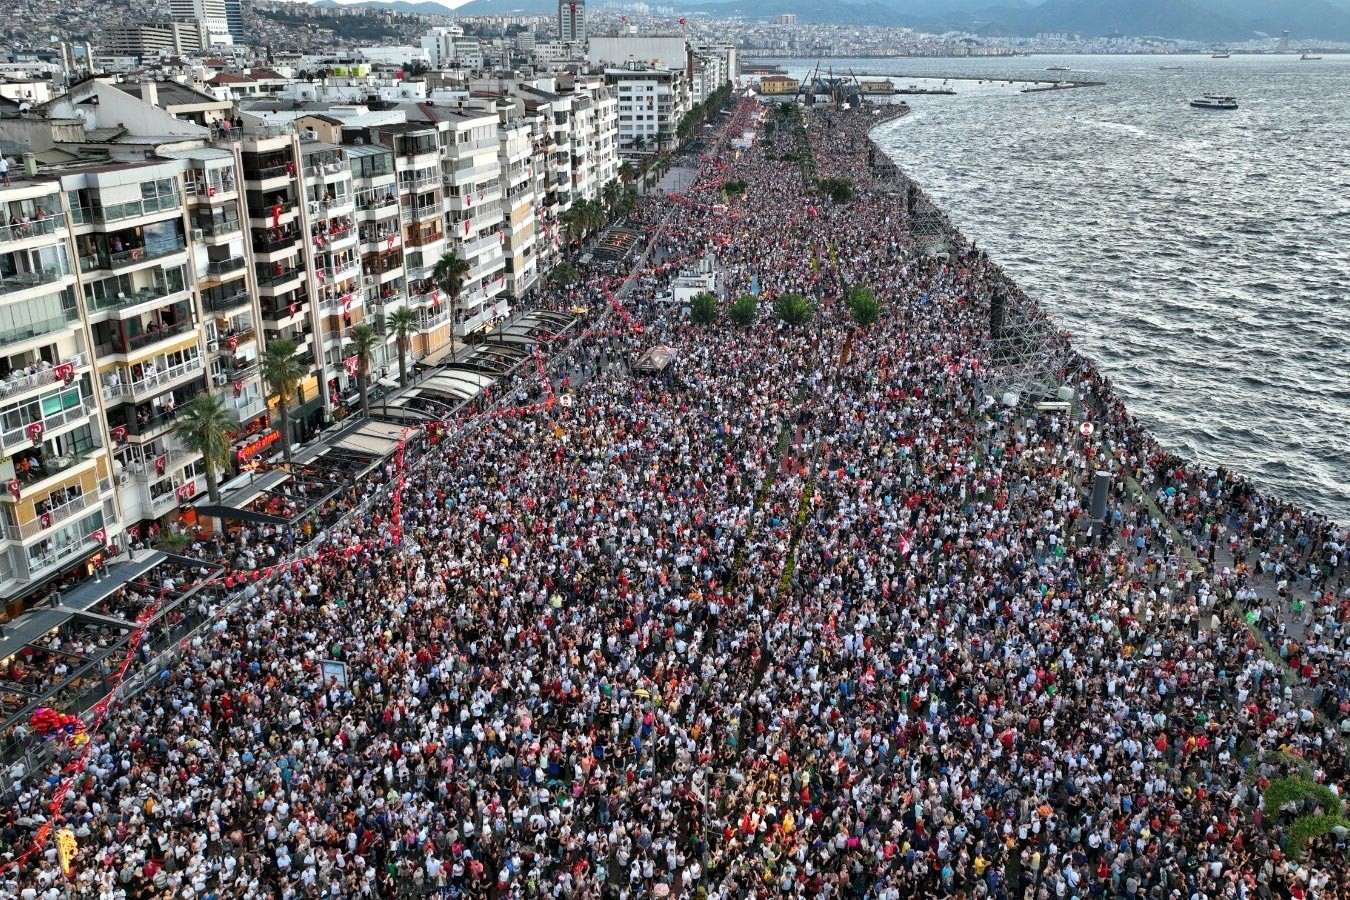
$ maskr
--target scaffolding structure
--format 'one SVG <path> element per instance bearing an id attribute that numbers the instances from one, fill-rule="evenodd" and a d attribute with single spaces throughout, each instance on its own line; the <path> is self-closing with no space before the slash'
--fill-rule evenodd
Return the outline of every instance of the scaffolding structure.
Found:
<path id="1" fill-rule="evenodd" d="M 947 242 L 948 224 L 944 214 L 912 183 L 907 189 L 906 206 L 909 216 L 910 233 L 921 253 L 928 256 L 939 256 L 950 254 L 950 247 Z"/>
<path id="2" fill-rule="evenodd" d="M 1068 360 L 1068 347 L 1050 320 L 1036 309 L 1029 299 L 1001 288 L 990 299 L 990 329 L 991 337 L 990 368 L 984 377 L 984 394 L 1002 403 L 1010 393 L 1018 405 L 1057 399 L 1062 381 L 1060 375 Z"/>

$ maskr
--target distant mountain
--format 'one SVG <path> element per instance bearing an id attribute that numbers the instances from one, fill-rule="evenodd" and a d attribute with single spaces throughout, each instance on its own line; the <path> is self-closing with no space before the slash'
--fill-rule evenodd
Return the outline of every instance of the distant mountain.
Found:
<path id="1" fill-rule="evenodd" d="M 458 15 L 480 16 L 501 15 L 555 15 L 557 11 L 557 3 L 553 0 L 471 0 L 453 11 Z"/>
<path id="2" fill-rule="evenodd" d="M 422 0 L 422 2 L 409 2 L 409 0 L 360 0 L 360 2 L 340 3 L 335 0 L 317 0 L 309 5 L 320 8 L 349 8 L 376 9 L 402 13 L 428 15 L 449 15 L 455 12 L 449 5 L 429 0 Z"/>
<path id="3" fill-rule="evenodd" d="M 1297 40 L 1350 40 L 1350 0 L 1047 0 L 1037 3 L 1027 0 L 816 0 L 665 0 L 688 14 L 722 18 L 758 19 L 788 13 L 796 14 L 800 23 L 816 23 L 912 27 L 929 31 L 966 30 L 988 35 L 1033 35 L 1040 32 L 1066 32 L 1092 36 L 1115 34 L 1220 42 L 1246 40 L 1288 31 Z M 433 15 L 553 15 L 557 10 L 557 0 L 472 0 L 456 7 L 432 0 L 359 0 L 353 3 L 319 0 L 313 5 L 328 8 L 349 6 Z"/>
<path id="4" fill-rule="evenodd" d="M 974 6 L 966 0 L 942 0 L 924 10 L 913 0 L 883 0 L 901 12 L 908 25 L 932 30 L 947 27 L 989 34 L 1032 35 L 1041 32 L 1069 32 L 1094 37 L 1114 34 L 1161 37 L 1200 41 L 1238 41 L 1278 34 L 1287 28 L 1293 37 L 1314 40 L 1350 40 L 1350 0 L 1151 0 L 1046 0 L 1038 5 L 1009 3 L 999 6 Z"/>

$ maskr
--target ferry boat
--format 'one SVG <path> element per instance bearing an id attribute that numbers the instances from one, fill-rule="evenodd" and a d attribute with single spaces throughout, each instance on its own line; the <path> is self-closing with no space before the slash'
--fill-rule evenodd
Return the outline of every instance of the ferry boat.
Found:
<path id="1" fill-rule="evenodd" d="M 1054 65 L 1047 67 L 1046 71 L 1071 71 L 1071 67 L 1064 65 Z"/>
<path id="2" fill-rule="evenodd" d="M 1215 53 L 1211 55 L 1211 59 L 1226 59 L 1231 57 L 1231 54 L 1227 52 L 1220 53 Z"/>
<path id="3" fill-rule="evenodd" d="M 1237 101 L 1234 97 L 1218 95 L 1206 95 L 1200 98 L 1191 99 L 1189 102 L 1192 107 L 1203 109 L 1218 110 L 1235 110 L 1239 108 Z"/>
<path id="4" fill-rule="evenodd" d="M 1323 58 L 1321 56 L 1308 53 L 1304 52 L 1300 57 L 1300 61 L 1313 61 L 1320 60 Z"/>

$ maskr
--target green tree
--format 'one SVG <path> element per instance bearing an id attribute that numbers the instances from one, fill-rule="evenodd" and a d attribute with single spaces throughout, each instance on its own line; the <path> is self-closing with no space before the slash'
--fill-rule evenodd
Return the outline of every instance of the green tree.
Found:
<path id="1" fill-rule="evenodd" d="M 447 298 L 452 304 L 463 288 L 467 275 L 471 268 L 468 262 L 453 251 L 447 251 L 437 262 L 432 272 L 432 279 L 441 290 L 447 294 Z"/>
<path id="2" fill-rule="evenodd" d="M 411 338 L 418 332 L 418 317 L 414 311 L 406 307 L 401 307 L 391 312 L 386 321 L 386 326 L 396 339 L 396 346 L 398 357 L 400 386 L 407 387 L 407 355 L 411 347 Z"/>
<path id="3" fill-rule="evenodd" d="M 880 316 L 880 305 L 873 291 L 865 287 L 854 287 L 849 291 L 846 303 L 856 322 L 864 329 L 868 328 L 877 322 Z"/>
<path id="4" fill-rule="evenodd" d="M 702 292 L 693 297 L 691 303 L 691 319 L 698 324 L 710 324 L 718 318 L 719 312 L 717 300 L 710 293 Z"/>
<path id="5" fill-rule="evenodd" d="M 791 326 L 797 326 L 805 324 L 811 321 L 815 313 L 814 304 L 802 295 L 793 293 L 781 294 L 774 299 L 774 313 L 782 321 Z"/>
<path id="6" fill-rule="evenodd" d="M 619 167 L 617 173 L 620 179 L 626 184 L 628 184 L 635 180 L 638 174 L 631 161 L 625 160 Z"/>
<path id="7" fill-rule="evenodd" d="M 380 337 L 372 326 L 365 322 L 352 327 L 350 338 L 345 354 L 349 359 L 352 355 L 357 357 L 357 377 L 363 418 L 369 418 L 369 373 L 374 360 L 374 351 L 382 342 Z"/>
<path id="8" fill-rule="evenodd" d="M 288 339 L 276 339 L 268 342 L 261 364 L 261 374 L 271 393 L 277 400 L 284 459 L 289 464 L 292 458 L 291 433 L 289 417 L 289 408 L 309 370 L 297 355 L 298 343 Z"/>
<path id="9" fill-rule="evenodd" d="M 553 268 L 549 274 L 549 280 L 556 286 L 564 287 L 574 284 L 580 280 L 581 276 L 577 269 L 567 262 L 561 262 Z"/>
<path id="10" fill-rule="evenodd" d="M 754 295 L 748 293 L 742 295 L 735 300 L 730 309 L 730 316 L 735 323 L 742 326 L 749 326 L 755 322 L 758 314 L 757 299 Z"/>
<path id="11" fill-rule="evenodd" d="M 617 215 L 623 194 L 623 188 L 618 180 L 611 180 L 605 184 L 602 190 L 602 198 L 611 215 Z"/>
<path id="12" fill-rule="evenodd" d="M 182 410 L 174 427 L 174 434 L 187 449 L 201 454 L 209 499 L 214 504 L 219 504 L 220 498 L 218 475 L 229 464 L 232 450 L 231 440 L 238 430 L 229 417 L 221 400 L 212 394 L 204 392 L 199 394 Z"/>
<path id="13" fill-rule="evenodd" d="M 821 192 L 827 195 L 836 203 L 844 203 L 851 199 L 854 195 L 852 184 L 848 179 L 831 177 L 818 180 L 817 184 Z"/>

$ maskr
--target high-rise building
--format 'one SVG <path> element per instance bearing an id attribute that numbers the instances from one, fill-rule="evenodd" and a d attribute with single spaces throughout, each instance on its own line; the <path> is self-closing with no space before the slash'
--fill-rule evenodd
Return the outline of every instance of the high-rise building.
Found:
<path id="1" fill-rule="evenodd" d="M 586 13 L 584 0 L 559 0 L 558 8 L 559 40 L 565 43 L 584 43 L 586 39 Z"/>
<path id="2" fill-rule="evenodd" d="M 234 2 L 240 30 L 242 35 L 242 15 L 237 12 L 239 0 L 171 0 L 170 5 L 171 14 L 174 20 L 196 22 L 202 35 L 202 47 L 234 44 L 234 37 L 230 27 L 228 3 Z"/>

